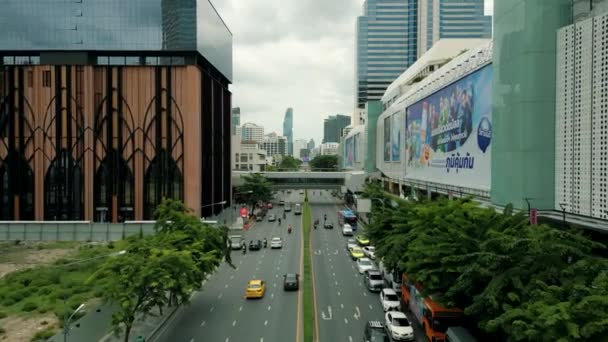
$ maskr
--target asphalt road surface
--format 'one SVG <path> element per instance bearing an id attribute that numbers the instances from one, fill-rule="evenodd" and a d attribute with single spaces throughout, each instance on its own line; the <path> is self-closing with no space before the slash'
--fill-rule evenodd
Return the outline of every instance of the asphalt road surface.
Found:
<path id="1" fill-rule="evenodd" d="M 169 322 L 156 340 L 170 342 L 198 342 L 202 341 L 221 342 L 274 342 L 297 341 L 296 334 L 302 335 L 302 327 L 298 328 L 298 320 L 302 318 L 298 313 L 298 299 L 300 292 L 285 292 L 282 287 L 283 273 L 300 273 L 301 241 L 301 217 L 293 214 L 293 204 L 303 202 L 305 196 L 294 190 L 291 194 L 286 194 L 276 197 L 292 203 L 292 212 L 286 214 L 287 218 L 279 227 L 278 222 L 268 222 L 266 217 L 264 221 L 255 223 L 247 232 L 242 233 L 248 243 L 252 239 L 268 239 L 268 248 L 257 251 L 249 251 L 244 255 L 239 251 L 233 251 L 232 260 L 237 269 L 235 270 L 224 264 L 218 270 L 205 284 L 201 292 L 196 293 L 188 306 L 184 308 Z M 261 299 L 249 300 L 244 299 L 246 283 L 252 279 L 260 279 L 265 281 L 267 285 L 265 296 Z M 270 239 L 277 236 L 283 238 L 284 244 L 282 249 L 270 250 Z M 284 209 L 276 204 L 269 212 L 281 217 Z M 294 228 L 292 234 L 287 233 L 288 223 Z"/>
<path id="2" fill-rule="evenodd" d="M 342 236 L 341 229 L 338 220 L 337 211 L 345 208 L 327 191 L 314 190 L 308 193 L 309 202 L 311 207 L 312 221 L 318 218 L 320 223 L 317 229 L 312 231 L 313 264 L 319 339 L 320 342 L 345 341 L 362 341 L 365 324 L 372 319 L 384 322 L 384 316 L 378 293 L 370 292 L 364 284 L 362 275 L 358 273 L 355 262 L 351 260 L 346 248 L 346 237 Z M 415 341 L 420 342 L 427 342 L 419 326 L 415 326 Z M 323 229 L 323 223 L 324 213 L 334 225 L 334 229 Z"/>

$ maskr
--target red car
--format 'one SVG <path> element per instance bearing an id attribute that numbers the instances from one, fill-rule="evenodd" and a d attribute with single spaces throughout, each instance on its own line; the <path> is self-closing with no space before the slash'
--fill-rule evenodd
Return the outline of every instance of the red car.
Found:
<path id="1" fill-rule="evenodd" d="M 269 202 L 267 205 L 268 210 L 269 209 L 272 209 L 273 208 L 273 204 Z"/>

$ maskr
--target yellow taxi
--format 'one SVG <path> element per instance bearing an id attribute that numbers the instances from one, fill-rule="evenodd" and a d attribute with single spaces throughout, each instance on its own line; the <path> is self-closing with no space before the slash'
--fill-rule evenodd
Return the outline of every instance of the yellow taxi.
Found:
<path id="1" fill-rule="evenodd" d="M 245 292 L 245 296 L 247 299 L 252 298 L 261 298 L 264 296 L 265 292 L 266 285 L 264 281 L 260 280 L 250 280 L 247 285 L 246 291 Z"/>
<path id="2" fill-rule="evenodd" d="M 350 248 L 350 255 L 353 260 L 357 260 L 357 259 L 365 257 L 363 250 L 359 247 L 355 247 L 357 246 Z"/>
<path id="3" fill-rule="evenodd" d="M 362 235 L 357 235 L 356 237 L 356 241 L 357 241 L 359 245 L 364 246 L 368 246 L 370 243 L 369 239 L 366 236 Z"/>

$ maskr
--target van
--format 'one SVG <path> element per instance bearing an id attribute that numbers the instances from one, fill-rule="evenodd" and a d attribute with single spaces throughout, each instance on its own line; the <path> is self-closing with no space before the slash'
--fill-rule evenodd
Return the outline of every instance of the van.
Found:
<path id="1" fill-rule="evenodd" d="M 446 342 L 477 342 L 477 341 L 471 334 L 471 333 L 466 329 L 462 327 L 459 326 L 455 327 L 449 327 L 446 332 Z"/>
<path id="2" fill-rule="evenodd" d="M 299 204 L 295 204 L 294 213 L 296 215 L 301 215 L 301 205 Z"/>

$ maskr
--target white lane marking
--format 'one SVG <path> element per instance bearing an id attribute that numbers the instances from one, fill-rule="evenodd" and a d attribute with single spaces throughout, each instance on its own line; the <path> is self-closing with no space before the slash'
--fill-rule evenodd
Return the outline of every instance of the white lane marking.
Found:
<path id="1" fill-rule="evenodd" d="M 193 337 L 190 341 L 190 342 L 194 342 L 195 341 Z"/>
<path id="2" fill-rule="evenodd" d="M 331 266 L 329 267 L 333 269 L 333 265 L 329 265 Z"/>
<path id="3" fill-rule="evenodd" d="M 260 338 L 260 342 L 264 342 L 264 338 L 262 338 L 264 337 Z"/>
<path id="4" fill-rule="evenodd" d="M 346 318 L 344 318 L 345 324 L 348 324 L 348 319 Z"/>
<path id="5" fill-rule="evenodd" d="M 234 279 L 234 275 L 231 275 L 230 278 L 230 280 L 233 280 Z"/>
<path id="6" fill-rule="evenodd" d="M 373 308 L 371 304 L 369 306 L 370 310 L 373 310 Z"/>
<path id="7" fill-rule="evenodd" d="M 355 309 L 356 313 L 355 311 L 354 317 L 356 320 L 360 320 L 359 319 L 361 316 L 361 314 L 359 309 L 356 305 Z"/>
<path id="8" fill-rule="evenodd" d="M 276 287 L 276 283 L 272 284 L 275 286 L 273 287 Z"/>
<path id="9" fill-rule="evenodd" d="M 225 342 L 229 342 L 230 340 L 230 339 L 228 336 L 225 341 Z"/>
<path id="10" fill-rule="evenodd" d="M 243 307 L 244 306 L 240 306 L 239 311 L 240 313 L 242 311 Z"/>
<path id="11" fill-rule="evenodd" d="M 228 284 L 227 285 L 226 283 L 225 288 L 228 288 Z"/>
<path id="12" fill-rule="evenodd" d="M 353 340 L 352 336 L 349 336 L 349 342 L 353 342 Z"/>
<path id="13" fill-rule="evenodd" d="M 202 321 L 201 326 L 200 324 L 201 327 L 205 326 L 206 322 L 207 321 Z"/>
<path id="14" fill-rule="evenodd" d="M 218 299 L 221 299 L 223 295 L 221 292 L 218 296 Z"/>
<path id="15" fill-rule="evenodd" d="M 342 304 L 340 304 L 342 310 L 343 308 L 344 310 L 344 305 Z"/>
<path id="16" fill-rule="evenodd" d="M 278 274 L 277 275 L 276 273 L 275 278 L 278 278 Z"/>
<path id="17" fill-rule="evenodd" d="M 265 320 L 264 325 L 267 326 L 268 322 L 269 321 Z"/>
<path id="18" fill-rule="evenodd" d="M 367 293 L 365 292 L 362 293 L 364 294 L 362 295 L 367 296 Z"/>
<path id="19" fill-rule="evenodd" d="M 271 305 L 268 306 L 268 311 L 272 310 L 271 309 Z"/>
<path id="20" fill-rule="evenodd" d="M 210 312 L 213 312 L 214 311 L 214 307 L 211 307 Z"/>
<path id="21" fill-rule="evenodd" d="M 326 316 L 324 311 L 321 312 L 323 321 L 324 320 L 331 320 L 332 318 L 332 311 L 331 306 L 328 306 L 327 313 L 328 313 Z"/>
<path id="22" fill-rule="evenodd" d="M 340 291 L 337 292 L 338 296 L 342 295 L 341 294 Z"/>
<path id="23" fill-rule="evenodd" d="M 331 274 L 335 277 L 336 276 L 335 273 L 335 272 Z"/>
<path id="24" fill-rule="evenodd" d="M 335 285 L 338 286 L 338 282 L 336 281 L 335 280 Z"/>
<path id="25" fill-rule="evenodd" d="M 236 324 L 237 322 L 235 319 L 232 324 L 233 328 Z"/>
<path id="26" fill-rule="evenodd" d="M 274 298 L 274 293 L 271 294 L 271 299 Z"/>

